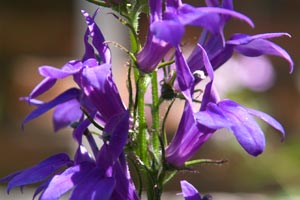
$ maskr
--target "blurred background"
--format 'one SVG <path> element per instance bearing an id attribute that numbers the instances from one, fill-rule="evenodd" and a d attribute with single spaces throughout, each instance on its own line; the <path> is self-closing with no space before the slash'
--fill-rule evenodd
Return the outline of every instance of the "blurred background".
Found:
<path id="1" fill-rule="evenodd" d="M 271 57 L 260 57 L 256 60 L 237 56 L 232 60 L 225 64 L 224 69 L 217 72 L 218 77 L 228 77 L 217 83 L 217 88 L 222 92 L 222 98 L 230 98 L 244 105 L 269 113 L 281 122 L 285 128 L 287 137 L 282 144 L 278 132 L 262 123 L 266 135 L 267 147 L 263 154 L 255 158 L 245 153 L 233 137 L 231 133 L 224 131 L 216 133 L 200 150 L 196 158 L 226 159 L 230 162 L 223 165 L 203 165 L 197 168 L 198 172 L 181 172 L 165 188 L 170 191 L 179 191 L 179 179 L 187 179 L 203 193 L 213 193 L 231 195 L 237 193 L 247 194 L 239 199 L 245 199 L 249 196 L 253 199 L 300 199 L 300 100 L 299 52 L 300 40 L 299 12 L 300 6 L 300 0 L 244 0 L 234 1 L 236 10 L 249 16 L 254 22 L 256 27 L 252 29 L 244 23 L 234 19 L 225 29 L 227 38 L 233 33 L 237 32 L 249 34 L 255 34 L 269 32 L 289 32 L 292 36 L 291 40 L 286 37 L 273 40 L 289 52 L 295 63 L 295 69 L 293 74 L 289 74 L 288 63 L 281 58 Z M 46 157 L 59 152 L 67 152 L 72 156 L 74 148 L 74 143 L 69 130 L 65 129 L 55 134 L 51 122 L 51 112 L 25 125 L 25 131 L 21 131 L 21 120 L 34 108 L 19 100 L 19 97 L 28 95 L 34 86 L 42 79 L 38 73 L 37 68 L 42 65 L 47 65 L 60 67 L 70 60 L 80 58 L 83 52 L 83 33 L 86 26 L 80 10 L 86 9 L 93 13 L 96 7 L 82 0 L 47 1 L 31 0 L 24 1 L 16 0 L 0 2 L 0 154 L 0 177 L 35 164 Z M 126 30 L 118 24 L 116 20 L 105 9 L 97 18 L 107 40 L 116 41 L 125 46 L 129 44 Z M 126 57 L 120 50 L 112 47 L 114 59 L 113 68 L 118 87 L 123 92 L 122 97 L 126 98 L 125 78 L 123 74 Z M 66 80 L 63 86 L 56 87 L 41 98 L 49 100 L 69 86 L 70 82 Z M 185 43 L 194 42 L 198 36 L 193 28 L 187 30 Z M 169 134 L 176 132 L 176 124 L 170 124 L 179 118 L 169 119 Z M 0 199 L 16 199 L 17 197 L 5 196 L 5 188 L 1 186 Z M 195 5 L 203 4 L 202 0 L 186 1 Z M 25 194 L 30 193 L 28 200 L 32 194 L 25 189 Z M 252 85 L 256 79 L 261 82 Z M 145 34 L 145 30 L 141 29 L 141 35 Z M 16 188 L 13 193 L 20 193 Z M 229 200 L 236 198 L 230 195 Z M 117 26 L 119 31 L 114 31 Z"/>

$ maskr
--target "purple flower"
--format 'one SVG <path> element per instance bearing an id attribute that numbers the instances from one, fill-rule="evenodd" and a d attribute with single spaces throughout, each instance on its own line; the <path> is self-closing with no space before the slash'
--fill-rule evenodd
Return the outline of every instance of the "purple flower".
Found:
<path id="1" fill-rule="evenodd" d="M 109 64 L 103 64 L 103 65 L 84 68 L 82 71 L 81 86 L 85 94 L 91 102 L 97 109 L 101 115 L 104 119 L 106 121 L 110 120 L 113 116 L 121 113 L 125 111 L 125 107 L 122 101 L 116 86 L 113 80 L 112 76 L 111 65 Z"/>
<path id="2" fill-rule="evenodd" d="M 116 199 L 127 199 L 138 200 L 134 186 L 128 172 L 126 160 L 124 163 L 124 158 L 123 149 L 127 142 L 129 123 L 129 114 L 127 111 L 117 116 L 114 116 L 107 124 L 104 130 L 104 134 L 106 134 L 108 139 L 104 141 L 104 144 L 97 154 L 94 160 L 82 145 L 79 146 L 73 162 L 66 154 L 58 154 L 51 157 L 30 168 L 10 175 L 1 179 L 0 182 L 8 182 L 8 192 L 13 188 L 18 186 L 22 187 L 25 185 L 42 182 L 35 192 L 35 196 L 41 192 L 40 199 L 58 199 L 68 191 L 73 189 L 69 199 L 110 199 L 114 197 Z M 58 171 L 63 167 L 67 168 L 62 171 Z"/>
<path id="3" fill-rule="evenodd" d="M 71 61 L 66 64 L 60 69 L 49 66 L 43 66 L 39 68 L 40 74 L 45 77 L 43 81 L 35 87 L 28 97 L 24 98 L 30 103 L 37 100 L 35 98 L 49 90 L 55 83 L 59 79 L 63 79 L 68 76 L 72 76 L 77 84 L 81 89 L 72 89 L 72 91 L 76 91 L 76 95 L 68 94 L 72 92 L 68 90 L 49 102 L 38 105 L 36 109 L 25 118 L 23 125 L 29 121 L 39 116 L 52 108 L 56 107 L 53 117 L 53 121 L 55 130 L 58 130 L 75 122 L 83 122 L 83 113 L 81 109 L 83 109 L 93 116 L 98 123 L 102 125 L 109 121 L 112 117 L 125 111 L 125 107 L 122 102 L 116 86 L 112 78 L 111 65 L 111 56 L 109 48 L 104 42 L 104 38 L 98 26 L 94 21 L 97 11 L 95 13 L 93 17 L 90 17 L 87 12 L 82 11 L 87 23 L 88 27 L 85 34 L 84 41 L 86 50 L 82 60 Z M 83 133 L 82 131 L 90 124 L 86 122 L 75 133 L 77 140 L 79 140 L 79 136 Z M 98 51 L 99 59 L 95 54 L 94 48 Z M 90 37 L 92 44 L 88 43 Z"/>
<path id="4" fill-rule="evenodd" d="M 270 116 L 263 112 L 247 108 L 242 106 L 235 102 L 231 100 L 222 100 L 216 104 L 214 103 L 208 103 L 205 111 L 201 111 L 195 114 L 195 117 L 198 122 L 211 129 L 217 130 L 221 128 L 227 128 L 231 130 L 242 147 L 251 155 L 256 156 L 262 153 L 265 147 L 265 138 L 263 132 L 258 124 L 252 116 L 255 116 L 261 119 L 282 133 L 284 139 L 285 134 L 284 130 L 280 123 Z"/>
<path id="5" fill-rule="evenodd" d="M 175 46 L 179 45 L 182 38 L 184 34 L 186 25 L 198 26 L 202 27 L 211 32 L 220 34 L 225 22 L 228 20 L 228 17 L 234 17 L 244 21 L 253 26 L 252 21 L 246 16 L 232 10 L 230 10 L 232 6 L 231 1 L 224 1 L 224 8 L 214 7 L 194 7 L 190 5 L 181 3 L 181 0 L 167 0 L 166 3 L 166 10 L 163 16 L 163 20 L 157 21 L 151 24 L 150 28 L 154 36 L 171 44 Z"/>
<path id="6" fill-rule="evenodd" d="M 146 73 L 150 73 L 151 72 L 156 68 L 158 64 L 166 54 L 171 48 L 172 46 L 166 42 L 154 36 L 152 32 L 149 30 L 147 35 L 146 42 L 144 46 L 140 52 L 138 52 L 137 57 L 136 55 L 137 59 L 138 66 L 140 70 Z M 162 1 L 160 0 L 149 0 L 150 14 L 150 24 L 152 24 L 156 22 L 160 22 L 162 19 Z M 177 31 L 179 30 L 175 30 L 173 31 Z"/>
<path id="7" fill-rule="evenodd" d="M 188 182 L 184 180 L 183 180 L 181 181 L 180 182 L 181 186 L 182 194 L 185 200 L 202 200 L 202 199 L 197 189 L 192 185 Z"/>
<path id="8" fill-rule="evenodd" d="M 8 182 L 7 190 L 8 194 L 12 188 L 17 187 L 22 187 L 29 184 L 32 184 L 47 180 L 51 175 L 60 169 L 64 167 L 73 165 L 73 161 L 71 161 L 67 155 L 63 153 L 61 153 L 52 156 L 42 161 L 36 165 L 30 168 L 28 168 L 24 170 L 16 172 L 5 177 L 0 179 L 0 183 L 7 182 Z"/>
<path id="9" fill-rule="evenodd" d="M 126 110 L 126 112 L 112 118 L 107 124 L 104 130 L 104 134 L 108 136 L 109 140 L 105 140 L 103 145 L 96 156 L 96 160 L 95 161 L 83 151 L 78 152 L 76 164 L 73 167 L 69 168 L 62 173 L 53 177 L 41 195 L 42 199 L 56 198 L 62 195 L 73 187 L 74 189 L 69 199 L 109 199 L 112 197 L 118 197 L 121 199 L 138 199 L 132 182 L 127 170 L 127 164 L 123 162 L 123 148 L 127 142 L 129 123 L 129 114 Z M 66 187 L 59 187 L 61 185 Z"/>
<path id="10" fill-rule="evenodd" d="M 227 128 L 233 131 L 234 134 L 241 146 L 250 154 L 256 156 L 260 154 L 264 150 L 265 144 L 265 139 L 264 134 L 252 115 L 257 116 L 278 130 L 284 135 L 283 127 L 272 117 L 262 112 L 243 107 L 231 100 L 226 100 L 220 101 L 217 92 L 213 86 L 214 74 L 212 65 L 210 63 L 208 56 L 203 48 L 199 45 L 201 60 L 210 79 L 210 82 L 206 85 L 203 96 L 200 111 L 195 113 L 191 107 L 191 103 L 186 103 L 184 111 L 178 128 L 175 135 L 172 140 L 165 150 L 165 154 L 167 162 L 175 166 L 181 166 L 196 153 L 196 152 L 209 138 L 215 131 L 221 128 Z"/>
<path id="11" fill-rule="evenodd" d="M 234 34 L 223 46 L 220 37 L 211 37 L 203 44 L 201 44 L 207 53 L 212 66 L 215 71 L 218 68 L 228 60 L 230 59 L 235 51 L 241 54 L 246 56 L 253 57 L 264 55 L 273 55 L 281 57 L 288 61 L 290 65 L 290 74 L 293 70 L 293 62 L 291 58 L 287 52 L 279 46 L 272 42 L 266 39 L 284 36 L 290 36 L 286 33 L 266 33 L 264 34 L 259 34 L 251 36 L 243 34 Z M 197 46 L 187 60 L 189 66 L 191 71 L 194 72 L 197 70 L 201 70 L 205 71 L 203 62 L 202 64 L 202 59 L 201 54 L 198 53 L 202 51 Z"/>
<path id="12" fill-rule="evenodd" d="M 176 74 L 176 79 L 179 89 L 182 93 L 187 101 L 188 101 L 191 106 L 192 104 L 192 92 L 194 85 L 194 77 L 190 70 L 186 61 L 180 49 L 180 47 L 177 47 L 175 54 L 175 58 Z"/>
<path id="13" fill-rule="evenodd" d="M 75 100 L 79 98 L 81 94 L 80 90 L 76 88 L 72 88 L 67 90 L 52 100 L 46 103 L 40 102 L 40 104 L 34 104 L 38 107 L 28 115 L 25 118 L 22 123 L 22 127 L 23 126 L 29 121 L 38 117 L 54 107 L 59 105 L 64 106 L 60 109 L 59 107 L 54 115 L 55 130 L 56 129 L 63 127 L 66 123 L 70 123 L 74 120 L 78 120 L 81 116 L 80 112 L 81 113 L 82 112 L 77 109 L 72 110 L 73 115 L 65 116 L 69 118 L 67 119 L 66 117 L 63 122 L 62 120 L 61 122 L 57 121 L 58 118 L 61 119 L 65 118 L 58 112 L 62 112 L 62 114 L 65 114 L 65 112 L 61 110 L 64 109 L 68 110 L 70 104 L 67 103 L 69 103 L 73 104 L 75 102 L 72 100 Z M 25 98 L 29 103 L 33 102 L 37 102 L 36 101 L 35 99 L 31 99 Z"/>
<path id="14" fill-rule="evenodd" d="M 211 129 L 207 128 L 196 121 L 193 111 L 190 104 L 186 103 L 178 128 L 171 142 L 165 150 L 165 157 L 168 163 L 174 166 L 180 167 L 188 160 L 192 157 L 201 146 L 203 144 L 207 141 L 214 131 Z"/>
<path id="15" fill-rule="evenodd" d="M 191 103 L 187 99 L 185 106 L 178 128 L 171 142 L 167 147 L 165 151 L 165 156 L 168 163 L 179 167 L 181 166 L 196 153 L 196 152 L 210 137 L 214 131 L 214 130 L 200 124 L 196 120 L 194 115 L 194 111 Z M 198 47 L 202 50 L 201 55 L 202 61 L 209 76 L 210 80 L 205 89 L 200 110 L 204 110 L 209 102 L 218 102 L 218 96 L 212 85 L 214 77 L 213 69 L 210 63 L 207 55 L 203 48 L 200 46 Z"/>

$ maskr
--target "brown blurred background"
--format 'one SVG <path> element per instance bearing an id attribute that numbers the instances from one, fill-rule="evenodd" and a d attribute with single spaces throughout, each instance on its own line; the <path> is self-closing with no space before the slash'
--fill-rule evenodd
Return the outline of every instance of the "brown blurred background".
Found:
<path id="1" fill-rule="evenodd" d="M 234 1 L 236 10 L 249 16 L 254 22 L 256 26 L 254 30 L 243 23 L 235 20 L 226 27 L 226 37 L 235 32 L 251 34 L 270 32 L 289 32 L 293 38 L 279 38 L 274 41 L 286 49 L 294 59 L 295 65 L 295 71 L 291 76 L 288 72 L 288 63 L 282 59 L 271 57 L 276 74 L 275 83 L 273 87 L 264 92 L 255 93 L 246 89 L 227 94 L 233 99 L 250 107 L 262 110 L 272 115 L 282 123 L 286 130 L 287 137 L 284 143 L 280 142 L 279 134 L 271 128 L 266 126 L 265 130 L 267 141 L 267 148 L 263 155 L 253 158 L 245 153 L 229 133 L 217 133 L 199 152 L 198 158 L 229 159 L 228 163 L 221 166 L 207 165 L 196 168 L 200 171 L 196 173 L 181 172 L 166 188 L 170 190 L 179 190 L 178 180 L 184 178 L 195 184 L 202 192 L 262 193 L 280 199 L 288 199 L 299 192 L 300 186 L 300 114 L 299 93 L 300 87 L 299 64 L 300 29 L 299 25 L 300 13 L 300 1 L 296 0 L 239 0 Z M 30 0 L 24 1 L 18 0 L 2 1 L 0 3 L 0 154 L 0 177 L 17 170 L 30 166 L 55 153 L 66 151 L 72 155 L 73 143 L 70 131 L 65 129 L 57 133 L 53 132 L 51 121 L 51 112 L 27 124 L 24 131 L 21 130 L 21 120 L 33 109 L 24 102 L 19 102 L 18 97 L 28 95 L 31 90 L 41 79 L 37 71 L 38 66 L 47 65 L 59 67 L 69 60 L 78 58 L 82 51 L 82 31 L 86 26 L 79 10 L 87 7 L 93 11 L 95 7 L 83 4 L 83 0 L 46 1 Z M 48 99 L 53 97 L 62 87 L 41 98 Z M 187 34 L 194 37 L 194 29 L 190 29 Z M 195 5 L 203 1 L 196 0 L 191 2 Z M 118 83 L 122 91 L 124 83 Z M 223 134 L 226 139 L 221 139 Z"/>

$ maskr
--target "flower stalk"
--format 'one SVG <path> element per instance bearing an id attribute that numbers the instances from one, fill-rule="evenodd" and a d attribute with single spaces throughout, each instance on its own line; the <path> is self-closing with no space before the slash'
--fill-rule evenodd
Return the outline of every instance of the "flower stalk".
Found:
<path id="1" fill-rule="evenodd" d="M 153 71 L 151 75 L 152 102 L 151 110 L 152 118 L 152 128 L 151 132 L 152 144 L 153 149 L 156 160 L 159 161 L 161 156 L 160 153 L 160 144 L 159 140 L 160 132 L 160 124 L 159 105 L 158 86 L 157 71 Z"/>
<path id="2" fill-rule="evenodd" d="M 150 163 L 149 161 L 148 152 L 149 150 L 148 145 L 149 145 L 148 141 L 147 124 L 145 114 L 145 104 L 144 99 L 147 88 L 149 84 L 149 77 L 148 75 L 143 73 L 139 73 L 139 77 L 137 83 L 137 95 L 138 121 L 138 134 L 137 139 L 138 145 L 137 150 L 137 154 L 140 158 L 143 163 L 144 163 L 148 168 Z"/>

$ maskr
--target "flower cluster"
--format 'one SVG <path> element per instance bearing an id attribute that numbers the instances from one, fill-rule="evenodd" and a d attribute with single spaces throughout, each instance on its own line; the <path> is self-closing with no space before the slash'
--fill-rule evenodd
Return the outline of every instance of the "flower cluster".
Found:
<path id="1" fill-rule="evenodd" d="M 233 10 L 232 0 L 206 0 L 207 7 L 195 7 L 177 0 L 122 1 L 113 0 L 109 1 L 90 1 L 113 9 L 119 13 L 118 19 L 130 29 L 132 49 L 127 51 L 129 58 L 127 83 L 129 95 L 129 105 L 124 104 L 114 81 L 112 71 L 112 57 L 108 44 L 94 20 L 98 10 L 91 17 L 86 11 L 82 11 L 87 27 L 83 40 L 85 52 L 81 59 L 69 61 L 62 67 L 41 66 L 38 71 L 44 78 L 32 91 L 29 96 L 20 98 L 37 107 L 24 120 L 22 125 L 54 108 L 53 117 L 54 131 L 71 126 L 74 139 L 78 147 L 73 159 L 64 153 L 54 155 L 27 169 L 17 172 L 0 179 L 0 182 L 8 182 L 8 192 L 15 187 L 22 187 L 29 184 L 40 183 L 34 195 L 40 194 L 39 199 L 58 199 L 72 189 L 69 199 L 141 199 L 142 183 L 146 183 L 147 195 L 148 199 L 160 199 L 165 184 L 181 169 L 187 169 L 191 159 L 203 144 L 218 130 L 224 128 L 231 130 L 241 147 L 251 155 L 256 156 L 263 152 L 265 145 L 264 134 L 254 117 L 258 117 L 279 131 L 284 139 L 284 130 L 280 123 L 265 113 L 245 107 L 232 100 L 226 99 L 220 100 L 214 84 L 214 71 L 220 67 L 236 53 L 251 57 L 266 55 L 273 55 L 281 57 L 288 61 L 292 73 L 293 63 L 288 53 L 268 39 L 290 35 L 286 33 L 267 33 L 254 35 L 234 34 L 227 39 L 224 34 L 224 27 L 230 19 L 239 19 L 253 27 L 253 22 L 246 16 Z M 168 112 L 176 99 L 184 101 L 184 109 L 176 132 L 171 141 L 166 140 L 165 123 Z M 43 102 L 36 98 L 51 89 L 59 79 L 63 79 L 72 75 L 75 85 L 48 102 Z M 181 43 L 187 26 L 196 26 L 202 32 L 191 54 L 184 56 Z M 146 12 L 149 17 L 149 28 L 144 46 L 139 43 L 137 20 L 140 12 Z M 204 199 L 193 186 L 186 181 L 181 181 L 182 193 L 185 199 Z M 151 124 L 145 119 L 145 95 L 151 86 Z M 168 111 L 161 118 L 160 105 L 166 101 L 169 105 Z M 84 137 L 88 140 L 92 155 L 87 150 L 83 142 Z M 200 92 L 196 87 L 205 80 L 207 85 Z M 135 182 L 130 177 L 134 170 L 139 178 Z M 94 125 L 99 131 L 94 133 L 89 130 L 90 125 Z M 128 161 L 132 162 L 133 169 L 129 170 Z M 95 140 L 101 140 L 103 145 L 99 146 Z M 203 160 L 197 160 L 192 163 L 201 163 Z"/>

